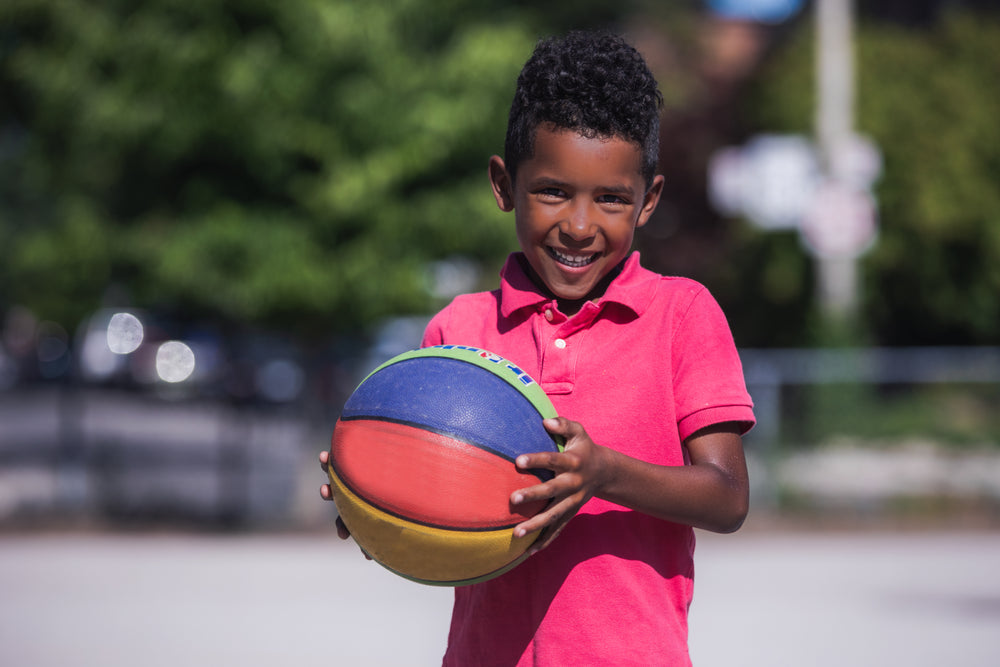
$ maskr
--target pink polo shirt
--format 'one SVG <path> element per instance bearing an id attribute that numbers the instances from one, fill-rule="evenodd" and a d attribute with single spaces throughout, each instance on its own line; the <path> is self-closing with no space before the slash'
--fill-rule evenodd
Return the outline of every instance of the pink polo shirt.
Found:
<path id="1" fill-rule="evenodd" d="M 677 467 L 686 463 L 681 442 L 702 427 L 723 422 L 740 422 L 745 432 L 755 421 L 730 329 L 719 306 L 703 286 L 689 279 L 661 276 L 640 267 L 638 253 L 631 254 L 602 297 L 568 318 L 529 279 L 519 252 L 507 258 L 498 290 L 460 296 L 430 321 L 422 345 L 461 344 L 476 346 L 508 358 L 538 381 L 562 416 L 581 423 L 595 442 L 652 463 Z M 694 535 L 690 527 L 668 522 L 595 498 L 588 502 L 549 547 L 501 577 L 479 584 L 457 588 L 445 665 L 689 665 L 686 616 L 692 598 Z"/>

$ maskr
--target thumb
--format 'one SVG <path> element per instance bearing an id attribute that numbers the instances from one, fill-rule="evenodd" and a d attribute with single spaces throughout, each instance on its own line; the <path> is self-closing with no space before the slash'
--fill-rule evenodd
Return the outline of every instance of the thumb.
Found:
<path id="1" fill-rule="evenodd" d="M 582 427 L 579 423 L 560 416 L 561 417 L 549 418 L 543 420 L 543 426 L 551 435 L 555 436 L 560 446 L 560 450 L 575 436 L 583 431 Z"/>
<path id="2" fill-rule="evenodd" d="M 570 436 L 574 434 L 580 427 L 579 423 L 573 421 L 560 416 L 558 417 L 543 419 L 543 425 L 549 433 L 559 435 Z"/>

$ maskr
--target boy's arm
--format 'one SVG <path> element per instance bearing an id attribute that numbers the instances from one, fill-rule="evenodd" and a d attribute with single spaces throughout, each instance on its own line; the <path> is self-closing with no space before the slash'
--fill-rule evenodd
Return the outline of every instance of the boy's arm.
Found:
<path id="1" fill-rule="evenodd" d="M 691 435 L 684 443 L 688 454 L 689 466 L 661 466 L 642 461 L 594 443 L 581 424 L 562 418 L 545 421 L 548 431 L 566 438 L 566 450 L 561 453 L 542 453 L 523 455 L 516 462 L 520 468 L 548 468 L 557 474 L 549 482 L 517 491 L 510 498 L 514 504 L 552 498 L 549 508 L 514 528 L 518 536 L 546 528 L 546 534 L 534 550 L 544 548 L 589 498 L 598 497 L 659 518 L 720 533 L 735 532 L 742 524 L 749 509 L 749 483 L 739 423 L 731 422 L 709 426 Z"/>

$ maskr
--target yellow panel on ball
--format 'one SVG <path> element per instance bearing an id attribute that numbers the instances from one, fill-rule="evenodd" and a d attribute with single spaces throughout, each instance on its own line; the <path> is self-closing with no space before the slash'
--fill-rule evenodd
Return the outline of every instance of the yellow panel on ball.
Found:
<path id="1" fill-rule="evenodd" d="M 424 525 L 388 514 L 371 505 L 348 489 L 331 468 L 329 475 L 333 494 L 340 516 L 363 550 L 377 562 L 399 575 L 422 583 L 453 586 L 473 583 L 490 578 L 517 565 L 523 558 L 527 548 L 537 539 L 537 533 L 516 539 L 511 529 L 475 531 L 451 530 Z"/>

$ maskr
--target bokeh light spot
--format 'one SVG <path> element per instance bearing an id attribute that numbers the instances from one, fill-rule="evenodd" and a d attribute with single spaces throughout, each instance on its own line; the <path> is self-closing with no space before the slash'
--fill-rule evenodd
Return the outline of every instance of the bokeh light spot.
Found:
<path id="1" fill-rule="evenodd" d="M 182 382 L 191 376 L 195 368 L 195 355 L 190 347 L 181 341 L 168 341 L 159 346 L 156 356 L 156 365 L 157 375 L 164 381 L 170 383 Z"/>
<path id="2" fill-rule="evenodd" d="M 107 341 L 109 349 L 114 353 L 123 355 L 133 353 L 142 343 L 144 333 L 141 321 L 131 313 L 120 312 L 114 314 L 110 319 L 107 330 Z"/>

